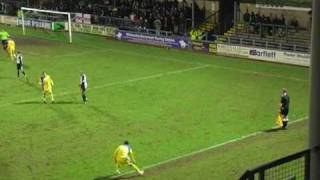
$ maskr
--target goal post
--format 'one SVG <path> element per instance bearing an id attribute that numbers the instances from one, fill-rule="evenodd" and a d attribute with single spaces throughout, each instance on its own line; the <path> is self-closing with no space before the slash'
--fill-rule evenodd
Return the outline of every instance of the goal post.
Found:
<path id="1" fill-rule="evenodd" d="M 37 9 L 33 8 L 21 7 L 21 15 L 22 27 L 23 35 L 25 35 L 25 13 L 23 13 L 27 11 L 38 12 L 52 14 L 62 15 L 66 15 L 68 19 L 68 25 L 69 39 L 69 43 L 72 43 L 72 32 L 71 17 L 71 13 L 67 12 L 63 12 L 57 11 L 47 10 Z"/>

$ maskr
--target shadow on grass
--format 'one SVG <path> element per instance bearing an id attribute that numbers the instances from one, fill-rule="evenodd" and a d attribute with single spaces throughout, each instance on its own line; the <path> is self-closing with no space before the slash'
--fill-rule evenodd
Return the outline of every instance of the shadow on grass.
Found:
<path id="1" fill-rule="evenodd" d="M 60 101 L 53 103 L 54 104 L 84 104 L 82 102 L 78 101 Z"/>
<path id="2" fill-rule="evenodd" d="M 119 121 L 118 117 L 117 117 L 109 112 L 108 111 L 106 108 L 100 108 L 96 106 L 88 104 L 90 105 L 86 106 L 98 114 L 100 114 L 106 117 L 111 120 L 116 122 Z"/>
<path id="3" fill-rule="evenodd" d="M 23 77 L 19 78 L 18 78 L 21 82 L 28 86 L 37 90 L 40 90 L 40 86 L 39 86 L 35 84 L 30 82 L 27 76 L 27 78 L 26 78 L 22 76 L 24 75 L 20 75 Z"/>
<path id="4" fill-rule="evenodd" d="M 134 178 L 140 176 L 139 174 L 123 175 L 124 176 L 116 175 L 113 174 L 113 175 L 99 177 L 92 179 L 95 180 L 114 180 L 129 179 Z"/>
<path id="5" fill-rule="evenodd" d="M 57 104 L 63 104 L 61 105 L 66 104 L 66 105 L 71 104 L 71 105 L 74 104 L 83 104 L 83 103 L 76 101 L 59 101 L 52 103 L 51 103 L 49 100 L 46 104 L 52 104 L 52 105 Z M 36 104 L 44 104 L 46 103 L 44 103 L 41 101 L 27 101 L 23 102 L 18 102 L 13 104 L 21 105 Z"/>
<path id="6" fill-rule="evenodd" d="M 277 128 L 275 128 L 263 131 L 266 133 L 271 133 L 280 131 L 284 130 L 286 130 L 281 127 Z"/>

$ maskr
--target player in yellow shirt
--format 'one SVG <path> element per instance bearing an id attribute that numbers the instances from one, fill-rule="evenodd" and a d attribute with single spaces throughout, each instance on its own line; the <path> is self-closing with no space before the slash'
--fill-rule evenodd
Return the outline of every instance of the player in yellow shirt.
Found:
<path id="1" fill-rule="evenodd" d="M 15 59 L 15 43 L 13 39 L 8 39 L 7 46 L 7 51 L 12 61 Z"/>
<path id="2" fill-rule="evenodd" d="M 139 169 L 139 168 L 136 164 L 136 163 L 131 146 L 130 146 L 128 141 L 125 141 L 123 145 L 118 146 L 114 153 L 114 156 L 113 156 L 116 166 L 116 170 L 119 175 L 121 173 L 119 169 L 120 167 L 124 165 L 128 165 L 132 167 L 141 175 L 143 175 L 144 171 Z"/>
<path id="3" fill-rule="evenodd" d="M 47 95 L 50 95 L 51 97 L 51 102 L 54 103 L 54 99 L 52 91 L 52 86 L 53 88 L 54 83 L 50 76 L 44 72 L 42 74 L 43 79 L 41 78 L 40 77 L 41 81 L 41 85 L 43 90 L 43 102 L 46 103 L 46 99 Z"/>

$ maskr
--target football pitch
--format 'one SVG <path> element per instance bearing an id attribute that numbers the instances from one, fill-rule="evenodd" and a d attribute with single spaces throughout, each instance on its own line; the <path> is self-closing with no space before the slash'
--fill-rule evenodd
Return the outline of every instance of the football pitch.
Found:
<path id="1" fill-rule="evenodd" d="M 57 33 L 29 30 L 26 37 L 21 35 L 21 29 L 3 26 L 15 40 L 17 49 L 23 53 L 26 72 L 29 80 L 16 78 L 16 67 L 2 50 L 0 56 L 0 113 L 0 179 L 9 180 L 26 179 L 108 179 L 116 173 L 112 157 L 114 149 L 126 139 L 131 143 L 139 166 L 147 168 L 144 177 L 130 177 L 133 178 L 156 179 L 237 179 L 246 169 L 295 152 L 306 147 L 307 129 L 307 118 L 309 99 L 309 72 L 307 68 L 254 61 L 159 48 L 120 42 L 101 37 L 82 34 L 74 34 L 74 43 L 70 44 Z M 303 120 L 290 125 L 288 130 L 262 133 L 243 139 L 241 137 L 273 128 L 278 109 L 281 91 L 283 87 L 287 88 L 291 99 L 289 120 Z M 41 89 L 38 83 L 41 71 L 47 72 L 54 80 L 55 104 L 43 104 Z M 88 92 L 88 104 L 82 104 L 79 86 L 79 78 L 81 70 L 87 74 L 89 87 Z M 131 171 L 127 167 L 122 172 Z M 207 151 L 203 151 L 209 147 L 214 147 Z"/>

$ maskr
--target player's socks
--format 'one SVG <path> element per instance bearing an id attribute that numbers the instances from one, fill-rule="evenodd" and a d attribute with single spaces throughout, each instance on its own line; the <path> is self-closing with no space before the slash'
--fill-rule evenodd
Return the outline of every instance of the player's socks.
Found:
<path id="1" fill-rule="evenodd" d="M 287 125 L 288 121 L 283 121 L 283 125 L 282 128 L 285 129 L 287 128 Z"/>
<path id="2" fill-rule="evenodd" d="M 46 103 L 46 95 L 43 95 L 43 102 Z"/>
<path id="3" fill-rule="evenodd" d="M 54 104 L 54 97 L 52 93 L 51 96 L 51 100 Z"/>
<path id="4" fill-rule="evenodd" d="M 83 94 L 82 95 L 83 102 L 86 102 L 87 98 L 86 100 L 86 96 L 87 95 Z"/>
<path id="5" fill-rule="evenodd" d="M 131 165 L 140 175 L 142 171 L 140 170 L 138 166 L 133 163 Z"/>

